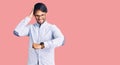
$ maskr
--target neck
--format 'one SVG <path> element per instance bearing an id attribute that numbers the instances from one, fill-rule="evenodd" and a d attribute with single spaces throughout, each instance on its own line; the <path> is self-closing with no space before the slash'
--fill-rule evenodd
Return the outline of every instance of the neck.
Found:
<path id="1" fill-rule="evenodd" d="M 45 21 L 41 23 L 39 22 L 37 22 L 39 25 L 40 28 L 41 24 L 43 24 Z"/>

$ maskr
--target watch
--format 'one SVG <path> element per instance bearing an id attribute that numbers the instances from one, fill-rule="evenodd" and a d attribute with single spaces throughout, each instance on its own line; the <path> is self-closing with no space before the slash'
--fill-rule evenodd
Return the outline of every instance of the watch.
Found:
<path id="1" fill-rule="evenodd" d="M 45 48 L 44 43 L 45 42 L 41 42 L 40 45 L 41 45 L 41 49 Z"/>

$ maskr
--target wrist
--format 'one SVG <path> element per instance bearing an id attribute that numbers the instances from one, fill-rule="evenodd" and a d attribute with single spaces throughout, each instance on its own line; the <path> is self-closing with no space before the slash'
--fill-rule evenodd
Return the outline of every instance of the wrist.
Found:
<path id="1" fill-rule="evenodd" d="M 41 45 L 41 49 L 45 48 L 44 43 L 45 42 L 41 42 L 40 45 Z"/>

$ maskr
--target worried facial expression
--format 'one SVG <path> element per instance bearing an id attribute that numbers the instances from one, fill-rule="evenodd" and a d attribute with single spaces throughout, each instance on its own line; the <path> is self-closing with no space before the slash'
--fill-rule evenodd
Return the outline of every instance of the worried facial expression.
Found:
<path id="1" fill-rule="evenodd" d="M 42 12 L 41 10 L 37 10 L 34 15 L 36 20 L 39 24 L 42 24 L 46 19 L 46 12 Z"/>

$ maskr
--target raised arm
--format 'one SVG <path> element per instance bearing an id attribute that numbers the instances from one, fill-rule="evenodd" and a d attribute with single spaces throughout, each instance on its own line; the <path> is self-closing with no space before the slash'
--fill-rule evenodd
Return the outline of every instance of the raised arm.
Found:
<path id="1" fill-rule="evenodd" d="M 28 14 L 30 15 L 25 18 L 26 19 L 21 20 L 21 21 L 16 27 L 13 32 L 16 36 L 28 36 L 29 35 L 29 31 L 30 25 L 28 25 L 28 24 L 32 18 L 33 16 L 33 11 L 30 12 L 32 13 Z"/>

